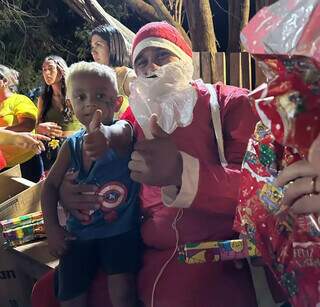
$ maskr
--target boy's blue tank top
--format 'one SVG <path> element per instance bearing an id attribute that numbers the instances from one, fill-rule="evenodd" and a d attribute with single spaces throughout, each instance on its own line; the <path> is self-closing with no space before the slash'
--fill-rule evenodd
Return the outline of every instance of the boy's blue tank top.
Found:
<path id="1" fill-rule="evenodd" d="M 91 215 L 92 219 L 92 223 L 88 225 L 81 224 L 76 218 L 71 215 L 67 221 L 67 229 L 78 238 L 83 240 L 104 238 L 118 235 L 126 232 L 138 227 L 139 221 L 139 205 L 138 201 L 139 191 L 139 184 L 131 181 L 128 165 L 131 153 L 124 157 L 120 157 L 115 151 L 111 149 L 106 152 L 103 157 L 95 162 L 88 173 L 84 172 L 82 160 L 82 148 L 83 138 L 87 131 L 82 129 L 67 139 L 70 148 L 71 164 L 71 168 L 75 171 L 79 171 L 78 180 L 79 184 L 83 183 L 94 184 L 100 187 L 98 193 L 103 197 L 102 206 L 107 210 L 107 220 L 105 220 L 104 215 L 101 210 L 97 210 Z"/>

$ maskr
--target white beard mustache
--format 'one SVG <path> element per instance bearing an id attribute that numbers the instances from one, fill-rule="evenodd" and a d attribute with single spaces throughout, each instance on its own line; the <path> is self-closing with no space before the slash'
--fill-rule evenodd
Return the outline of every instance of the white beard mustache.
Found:
<path id="1" fill-rule="evenodd" d="M 149 120 L 152 114 L 156 114 L 158 118 L 158 124 L 166 133 L 170 134 L 178 127 L 185 127 L 192 123 L 193 115 L 193 111 L 197 98 L 196 90 L 192 87 L 190 83 L 193 73 L 193 65 L 180 60 L 162 66 L 157 70 L 149 73 L 146 77 L 139 77 L 130 84 L 130 92 L 129 103 L 135 117 L 142 129 L 146 138 L 153 138 L 150 129 Z"/>

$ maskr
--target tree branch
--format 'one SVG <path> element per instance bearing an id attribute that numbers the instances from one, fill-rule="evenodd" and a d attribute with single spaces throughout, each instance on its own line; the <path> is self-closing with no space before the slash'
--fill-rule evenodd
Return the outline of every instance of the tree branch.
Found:
<path id="1" fill-rule="evenodd" d="M 77 1 L 73 0 L 63 0 L 71 9 L 84 19 L 91 24 L 94 24 L 95 21 L 93 16 L 89 16 L 91 15 L 89 14 L 85 4 L 82 0 Z"/>
<path id="2" fill-rule="evenodd" d="M 134 36 L 133 32 L 122 24 L 116 19 L 107 13 L 96 0 L 63 0 L 70 8 L 74 10 L 82 17 L 87 20 L 93 25 L 97 25 L 105 23 L 109 24 L 118 29 L 126 41 L 128 45 L 131 45 Z"/>
<path id="3" fill-rule="evenodd" d="M 149 21 L 156 21 L 160 20 L 160 19 L 155 10 L 150 4 L 148 4 L 142 0 L 126 0 L 126 2 L 131 9 L 137 14 L 143 18 Z"/>

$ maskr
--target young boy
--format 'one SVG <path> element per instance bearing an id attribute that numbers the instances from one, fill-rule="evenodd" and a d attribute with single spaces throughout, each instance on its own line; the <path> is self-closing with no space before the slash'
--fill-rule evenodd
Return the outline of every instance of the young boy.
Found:
<path id="1" fill-rule="evenodd" d="M 133 143 L 131 126 L 125 121 L 113 121 L 114 114 L 122 106 L 119 99 L 115 73 L 109 67 L 96 63 L 79 62 L 71 66 L 66 79 L 67 95 L 71 101 L 78 120 L 86 127 L 67 139 L 63 145 L 55 162 L 44 184 L 41 201 L 50 252 L 61 259 L 55 277 L 55 288 L 57 297 L 61 302 L 61 306 L 87 306 L 86 297 L 86 292 L 99 267 L 108 274 L 109 294 L 113 307 L 123 307 L 136 306 L 135 280 L 134 275 L 138 269 L 139 259 L 139 236 L 137 199 L 138 195 L 138 185 L 131 181 L 127 165 L 129 161 Z M 83 224 L 72 215 L 67 218 L 67 230 L 60 226 L 57 215 L 58 193 L 59 187 L 66 172 L 71 169 L 78 172 L 77 184 L 87 183 L 94 184 L 99 187 L 97 192 L 101 200 L 96 209 L 91 215 L 89 223 Z M 90 158 L 91 143 L 92 139 L 101 136 L 101 124 L 105 125 L 102 137 L 106 137 L 109 149 L 95 161 Z"/>

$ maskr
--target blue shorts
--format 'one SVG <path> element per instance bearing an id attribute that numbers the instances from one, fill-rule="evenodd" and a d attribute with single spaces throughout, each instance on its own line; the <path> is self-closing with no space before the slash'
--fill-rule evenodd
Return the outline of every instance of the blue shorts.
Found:
<path id="1" fill-rule="evenodd" d="M 102 239 L 86 240 L 79 240 L 71 241 L 66 254 L 61 257 L 58 268 L 55 273 L 55 293 L 57 298 L 61 301 L 70 300 L 86 292 L 99 269 L 101 269 L 108 275 L 131 273 L 136 274 L 140 267 L 141 259 L 142 243 L 139 230 L 136 229 L 120 235 Z"/>

